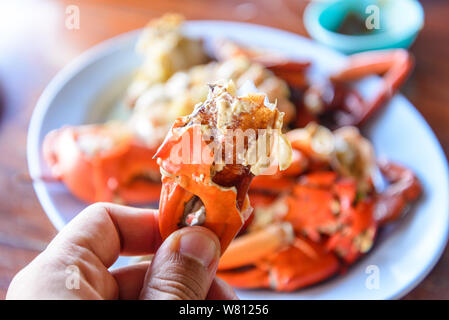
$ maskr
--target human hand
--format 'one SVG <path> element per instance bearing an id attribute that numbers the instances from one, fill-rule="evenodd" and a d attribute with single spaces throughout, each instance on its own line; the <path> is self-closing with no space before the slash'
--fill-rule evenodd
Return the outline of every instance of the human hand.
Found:
<path id="1" fill-rule="evenodd" d="M 157 211 L 149 209 L 140 209 L 105 203 L 97 203 L 86 208 L 76 217 L 55 237 L 44 251 L 14 277 L 7 292 L 6 299 L 206 299 L 237 299 L 231 287 L 215 276 L 220 254 L 220 244 L 214 233 L 203 227 L 189 227 L 178 230 L 163 242 L 159 233 Z M 109 271 L 108 268 L 115 262 L 119 255 L 144 255 L 155 253 L 152 262 L 143 262 Z M 67 283 L 68 279 L 76 282 Z M 75 270 L 77 278 L 73 278 Z"/>

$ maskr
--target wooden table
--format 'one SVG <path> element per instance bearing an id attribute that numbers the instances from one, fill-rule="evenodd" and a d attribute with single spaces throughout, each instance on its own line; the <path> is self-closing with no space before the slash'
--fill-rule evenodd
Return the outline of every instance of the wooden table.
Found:
<path id="1" fill-rule="evenodd" d="M 213 1 L 209 0 L 149 1 L 132 0 L 128 1 L 94 0 L 86 1 L 26 0 L 0 1 L 0 220 L 0 298 L 4 297 L 12 277 L 38 254 L 57 233 L 39 204 L 27 175 L 26 152 L 26 137 L 29 120 L 38 97 L 54 75 L 65 65 L 88 48 L 115 35 L 144 26 L 149 19 L 170 11 L 183 13 L 188 19 L 208 19 L 237 20 L 267 25 L 307 35 L 301 20 L 302 10 L 308 1 L 292 0 L 250 0 L 242 2 L 235 0 Z M 446 18 L 449 14 L 449 2 L 445 0 L 427 0 L 423 2 L 426 12 L 426 26 L 411 49 L 416 58 L 416 70 L 402 91 L 420 111 L 435 131 L 447 155 L 449 151 L 449 44 L 449 25 Z M 449 249 L 444 255 L 430 275 L 405 298 L 414 299 L 449 299 Z M 80 10 L 80 28 L 71 30 L 65 28 L 66 8 L 72 4 L 78 5 Z"/>

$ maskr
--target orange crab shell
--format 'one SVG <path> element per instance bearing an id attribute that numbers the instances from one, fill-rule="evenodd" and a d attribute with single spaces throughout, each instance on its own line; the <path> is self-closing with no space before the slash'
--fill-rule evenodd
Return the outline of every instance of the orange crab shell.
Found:
<path id="1" fill-rule="evenodd" d="M 119 200 L 126 203 L 144 203 L 155 201 L 159 198 L 161 187 L 160 183 L 149 183 L 137 180 L 133 180 L 142 170 L 158 172 L 158 165 L 151 157 L 154 151 L 133 138 L 125 134 L 123 138 L 111 149 L 99 153 L 91 157 L 86 156 L 77 144 L 78 134 L 77 128 L 68 126 L 51 132 L 45 137 L 43 148 L 44 157 L 51 170 L 53 176 L 63 181 L 69 190 L 78 198 L 88 203 L 103 201 L 114 201 Z M 97 134 L 103 134 L 104 129 L 100 126 L 92 126 L 89 130 Z"/>
<path id="2" fill-rule="evenodd" d="M 173 150 L 183 148 L 178 144 L 188 141 L 192 142 L 201 141 L 201 152 L 208 150 L 212 153 L 201 134 L 201 127 L 197 125 L 192 125 L 181 134 L 176 134 L 173 130 L 181 126 L 182 122 L 178 120 L 154 157 L 159 157 L 158 162 L 165 173 L 162 179 L 163 183 L 160 204 L 159 226 L 163 240 L 182 226 L 185 204 L 195 195 L 199 197 L 203 203 L 206 210 L 206 218 L 203 226 L 213 231 L 220 240 L 221 248 L 221 253 L 223 253 L 249 217 L 252 211 L 247 194 L 243 205 L 240 211 L 237 207 L 237 193 L 235 188 L 226 188 L 213 183 L 211 175 L 212 157 L 205 160 L 201 159 L 200 163 L 185 163 L 181 161 L 175 164 L 171 159 Z M 185 148 L 191 153 L 187 155 L 183 154 L 180 160 L 194 159 L 193 148 Z M 195 137 L 201 137 L 197 141 Z"/>
<path id="3" fill-rule="evenodd" d="M 241 270 L 219 271 L 217 275 L 231 285 L 238 288 L 248 289 L 265 288 L 271 288 L 277 291 L 286 292 L 290 292 L 324 280 L 337 273 L 340 269 L 340 263 L 337 257 L 333 253 L 328 251 L 322 244 L 298 236 L 295 240 L 293 244 L 259 261 L 255 262 L 253 267 Z"/>
<path id="4" fill-rule="evenodd" d="M 273 280 L 276 285 L 276 290 L 281 291 L 290 292 L 324 280 L 335 274 L 339 270 L 340 266 L 338 259 L 333 253 L 326 250 L 322 245 L 309 240 L 305 238 L 296 237 L 294 245 L 280 251 L 267 259 L 267 266 L 270 270 Z"/>
<path id="5" fill-rule="evenodd" d="M 374 216 L 374 208 L 375 202 L 371 199 L 366 199 L 361 201 L 353 208 L 347 210 L 345 215 L 341 217 L 343 223 L 343 227 L 329 238 L 326 245 L 327 249 L 336 251 L 343 259 L 346 263 L 351 264 L 355 262 L 360 256 L 370 250 L 377 234 L 378 224 Z"/>

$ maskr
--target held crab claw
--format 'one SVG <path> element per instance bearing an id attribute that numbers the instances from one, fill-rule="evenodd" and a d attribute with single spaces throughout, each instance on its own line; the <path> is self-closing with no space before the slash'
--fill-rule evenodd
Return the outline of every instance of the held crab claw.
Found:
<path id="1" fill-rule="evenodd" d="M 160 230 L 163 239 L 182 226 L 201 225 L 211 230 L 220 238 L 222 254 L 250 215 L 252 211 L 247 193 L 251 181 L 253 177 L 264 172 L 274 162 L 273 158 L 276 157 L 281 171 L 289 166 L 291 159 L 291 148 L 287 140 L 280 132 L 283 114 L 272 105 L 265 105 L 265 95 L 249 95 L 236 97 L 233 83 L 212 86 L 207 100 L 197 106 L 191 115 L 176 120 L 168 135 L 156 154 L 162 175 L 162 190 L 160 202 Z M 262 146 L 266 147 L 264 156 L 252 158 L 256 149 Z M 278 149 L 276 154 L 271 138 L 276 138 Z M 262 134 L 259 130 L 266 130 Z"/>

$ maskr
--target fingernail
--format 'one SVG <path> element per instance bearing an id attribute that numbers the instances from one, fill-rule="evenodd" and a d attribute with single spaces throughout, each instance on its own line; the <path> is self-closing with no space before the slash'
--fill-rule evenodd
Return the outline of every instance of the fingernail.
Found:
<path id="1" fill-rule="evenodd" d="M 184 233 L 181 237 L 179 247 L 179 251 L 183 256 L 187 256 L 196 260 L 204 266 L 209 267 L 212 262 L 216 259 L 218 255 L 217 248 L 215 241 L 210 237 L 202 232 L 189 231 Z"/>

